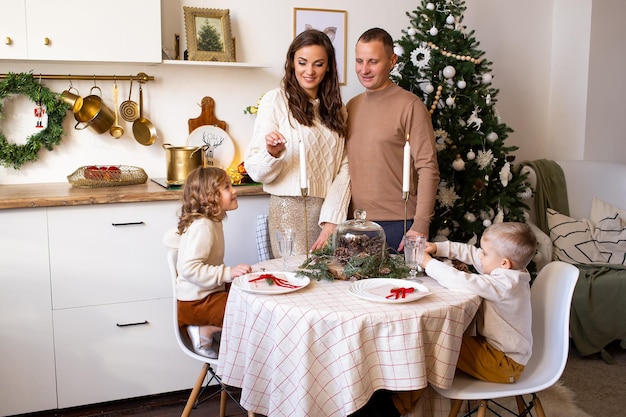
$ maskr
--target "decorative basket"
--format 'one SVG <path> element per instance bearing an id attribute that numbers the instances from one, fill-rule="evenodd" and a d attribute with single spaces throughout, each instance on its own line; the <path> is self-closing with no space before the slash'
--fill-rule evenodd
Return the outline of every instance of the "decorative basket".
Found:
<path id="1" fill-rule="evenodd" d="M 89 166 L 83 166 L 79 168 L 71 174 L 67 176 L 69 182 L 72 186 L 82 188 L 92 188 L 131 185 L 140 184 L 147 182 L 148 177 L 144 170 L 138 167 L 121 165 L 104 166 L 100 165 L 98 166 L 93 165 Z"/>

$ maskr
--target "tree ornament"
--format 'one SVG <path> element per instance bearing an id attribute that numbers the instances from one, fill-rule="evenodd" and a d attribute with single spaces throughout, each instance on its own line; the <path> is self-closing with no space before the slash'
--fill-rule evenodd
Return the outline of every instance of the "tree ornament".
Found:
<path id="1" fill-rule="evenodd" d="M 400 57 L 403 56 L 404 52 L 404 48 L 403 50 L 402 46 L 396 45 L 393 50 L 396 55 Z"/>
<path id="2" fill-rule="evenodd" d="M 499 174 L 499 176 L 501 183 L 503 187 L 507 187 L 509 182 L 512 178 L 512 176 L 509 162 L 505 162 Z"/>
<path id="3" fill-rule="evenodd" d="M 484 150 L 480 150 L 478 151 L 477 162 L 480 168 L 484 170 L 487 167 L 492 165 L 496 160 L 496 158 L 494 158 L 493 153 L 491 149 L 489 149 L 485 151 Z"/>
<path id="4" fill-rule="evenodd" d="M 465 162 L 461 157 L 460 155 L 457 155 L 456 159 L 453 161 L 452 165 L 453 169 L 457 171 L 461 171 L 465 169 Z"/>
<path id="5" fill-rule="evenodd" d="M 482 75 L 482 84 L 484 84 L 486 85 L 491 83 L 493 78 L 491 74 L 490 73 L 486 73 Z"/>
<path id="6" fill-rule="evenodd" d="M 453 187 L 444 186 L 439 188 L 438 195 L 438 199 L 440 203 L 443 207 L 451 208 L 454 207 L 456 200 L 461 199 L 456 193 Z"/>
<path id="7" fill-rule="evenodd" d="M 429 83 L 424 89 L 426 92 L 426 93 L 431 94 L 435 90 L 433 85 Z"/>
<path id="8" fill-rule="evenodd" d="M 470 223 L 472 223 L 476 221 L 476 217 L 473 213 L 469 212 L 468 212 L 464 214 L 464 219 Z"/>
<path id="9" fill-rule="evenodd" d="M 0 118 L 2 118 L 2 100 L 12 94 L 23 94 L 36 103 L 36 112 L 40 112 L 41 118 L 46 111 L 48 115 L 47 127 L 43 128 L 43 124 L 39 126 L 42 130 L 28 137 L 23 146 L 8 142 L 5 136 L 0 131 L 0 165 L 19 169 L 24 163 L 36 160 L 39 151 L 43 148 L 50 150 L 61 141 L 61 136 L 65 134 L 62 124 L 69 106 L 59 99 L 58 95 L 36 81 L 31 73 L 9 73 L 0 83 Z M 36 113 L 39 122 L 39 117 Z"/>
<path id="10" fill-rule="evenodd" d="M 488 219 L 484 219 L 482 223 L 484 227 L 488 227 L 492 225 L 492 221 Z"/>
<path id="11" fill-rule="evenodd" d="M 417 32 L 415 28 L 409 28 L 407 32 L 408 35 L 411 36 L 415 36 Z"/>
<path id="12" fill-rule="evenodd" d="M 495 215 L 494 210 L 490 207 L 488 207 L 484 210 L 480 210 L 479 215 L 482 221 L 483 220 L 489 219 L 493 219 L 494 215 Z"/>
<path id="13" fill-rule="evenodd" d="M 429 2 L 430 3 L 427 3 L 426 7 L 427 9 L 433 11 L 431 10 L 435 10 L 435 6 L 434 4 Z"/>
<path id="14" fill-rule="evenodd" d="M 466 156 L 469 161 L 470 159 L 470 161 L 475 159 L 476 155 L 472 149 L 469 150 Z"/>
<path id="15" fill-rule="evenodd" d="M 438 32 L 438 30 L 434 25 L 429 31 L 430 35 L 433 36 L 437 36 Z"/>
<path id="16" fill-rule="evenodd" d="M 522 199 L 523 200 L 527 200 L 532 197 L 533 193 L 532 189 L 530 187 L 526 187 L 523 191 L 517 194 L 518 198 Z"/>
<path id="17" fill-rule="evenodd" d="M 499 137 L 497 133 L 495 132 L 490 132 L 486 137 L 486 138 L 490 143 L 494 143 L 498 138 Z"/>
<path id="18" fill-rule="evenodd" d="M 431 58 L 431 54 L 430 49 L 423 45 L 420 45 L 411 52 L 410 57 L 411 61 L 416 68 L 421 69 L 427 66 Z"/>
<path id="19" fill-rule="evenodd" d="M 504 219 L 504 214 L 501 208 L 498 208 L 498 211 L 493 221 L 495 225 L 497 223 L 502 223 Z"/>
<path id="20" fill-rule="evenodd" d="M 488 105 L 492 104 L 491 103 L 491 94 L 488 94 L 485 99 L 485 103 Z"/>
<path id="21" fill-rule="evenodd" d="M 445 78 L 453 78 L 456 74 L 456 70 L 453 66 L 449 65 L 443 69 L 443 74 Z"/>
<path id="22" fill-rule="evenodd" d="M 451 25 L 455 23 L 455 19 L 453 15 L 448 15 L 446 19 L 446 23 Z"/>
<path id="23" fill-rule="evenodd" d="M 438 235 L 446 237 L 449 236 L 450 232 L 450 229 L 446 227 L 445 228 L 439 229 L 437 233 Z"/>
<path id="24" fill-rule="evenodd" d="M 457 83 L 457 87 L 460 89 L 465 89 L 467 84 L 466 83 L 464 80 L 459 80 Z"/>
<path id="25" fill-rule="evenodd" d="M 454 97 L 450 96 L 447 98 L 446 99 L 446 105 L 450 107 L 454 106 L 455 102 L 455 101 Z"/>

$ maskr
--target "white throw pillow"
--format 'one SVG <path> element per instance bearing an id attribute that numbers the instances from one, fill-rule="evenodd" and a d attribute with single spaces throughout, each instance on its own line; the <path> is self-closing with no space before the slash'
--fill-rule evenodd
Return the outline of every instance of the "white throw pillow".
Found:
<path id="1" fill-rule="evenodd" d="M 593 224 L 597 224 L 603 219 L 609 217 L 613 214 L 617 212 L 621 219 L 623 223 L 626 223 L 626 210 L 613 205 L 596 197 L 593 197 L 590 219 Z"/>
<path id="2" fill-rule="evenodd" d="M 579 263 L 583 264 L 596 263 L 626 264 L 626 231 L 618 214 L 614 213 L 602 219 L 595 225 L 588 219 L 577 220 L 547 208 L 547 219 L 550 232 L 550 237 L 553 243 L 553 259 L 571 263 Z"/>

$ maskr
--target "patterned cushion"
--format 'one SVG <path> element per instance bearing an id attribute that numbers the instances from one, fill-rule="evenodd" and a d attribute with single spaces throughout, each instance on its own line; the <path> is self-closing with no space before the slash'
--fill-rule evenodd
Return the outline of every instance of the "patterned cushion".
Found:
<path id="1" fill-rule="evenodd" d="M 550 231 L 550 237 L 553 243 L 553 258 L 564 262 L 585 264 L 594 263 L 605 263 L 626 265 L 626 230 L 617 212 L 611 214 L 603 218 L 596 224 L 587 219 L 576 220 L 551 209 L 547 209 L 547 218 Z"/>

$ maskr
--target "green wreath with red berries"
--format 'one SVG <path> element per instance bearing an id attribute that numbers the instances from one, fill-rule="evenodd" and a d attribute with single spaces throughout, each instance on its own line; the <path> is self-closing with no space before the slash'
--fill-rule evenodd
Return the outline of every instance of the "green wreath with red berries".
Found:
<path id="1" fill-rule="evenodd" d="M 0 80 L 0 119 L 4 118 L 2 102 L 7 97 L 12 94 L 26 95 L 32 101 L 45 107 L 48 117 L 47 125 L 45 129 L 28 137 L 26 143 L 19 145 L 8 141 L 0 130 L 0 165 L 19 169 L 24 163 L 35 161 L 41 148 L 52 150 L 54 146 L 60 144 L 61 138 L 65 133 L 62 124 L 69 106 L 59 99 L 59 95 L 51 91 L 35 79 L 31 73 L 8 73 L 4 79 Z"/>

